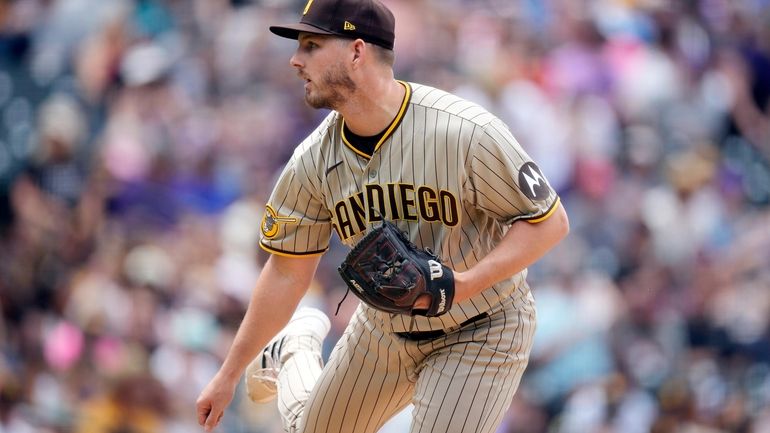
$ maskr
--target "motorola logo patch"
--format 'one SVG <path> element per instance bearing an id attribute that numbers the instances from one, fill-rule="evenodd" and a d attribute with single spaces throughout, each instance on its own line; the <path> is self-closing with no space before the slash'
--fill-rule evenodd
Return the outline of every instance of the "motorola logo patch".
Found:
<path id="1" fill-rule="evenodd" d="M 518 182 L 519 187 L 526 197 L 532 200 L 538 201 L 547 199 L 551 193 L 550 187 L 536 164 L 532 162 L 526 162 L 519 171 Z"/>

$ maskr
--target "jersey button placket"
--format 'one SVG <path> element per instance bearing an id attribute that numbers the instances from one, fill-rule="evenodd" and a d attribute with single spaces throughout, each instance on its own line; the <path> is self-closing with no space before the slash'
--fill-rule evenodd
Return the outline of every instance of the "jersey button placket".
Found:
<path id="1" fill-rule="evenodd" d="M 377 174 L 377 170 L 373 169 L 370 169 L 369 172 L 369 178 L 372 179 L 376 178 Z"/>

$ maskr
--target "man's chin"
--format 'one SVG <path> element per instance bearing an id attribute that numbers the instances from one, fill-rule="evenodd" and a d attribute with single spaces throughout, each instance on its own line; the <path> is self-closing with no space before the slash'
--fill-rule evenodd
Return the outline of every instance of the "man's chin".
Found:
<path id="1" fill-rule="evenodd" d="M 311 97 L 307 92 L 305 96 L 305 101 L 308 106 L 315 109 L 333 109 L 328 102 L 328 101 L 316 98 Z"/>
<path id="2" fill-rule="evenodd" d="M 326 108 L 321 105 L 318 104 L 318 101 L 306 97 L 305 99 L 306 105 L 315 109 Z"/>

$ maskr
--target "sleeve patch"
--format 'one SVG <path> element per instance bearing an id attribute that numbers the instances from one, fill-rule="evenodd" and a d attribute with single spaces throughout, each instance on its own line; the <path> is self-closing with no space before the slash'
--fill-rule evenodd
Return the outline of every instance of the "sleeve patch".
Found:
<path id="1" fill-rule="evenodd" d="M 519 188 L 526 197 L 534 201 L 539 201 L 546 200 L 551 194 L 551 189 L 548 183 L 538 167 L 535 163 L 530 161 L 524 164 L 519 171 L 518 180 Z"/>
<path id="2" fill-rule="evenodd" d="M 274 238 L 279 232 L 281 224 L 288 223 L 293 223 L 297 221 L 297 219 L 293 217 L 278 216 L 275 210 L 269 205 L 267 205 L 263 219 L 261 223 L 261 230 L 264 237 L 268 239 Z"/>

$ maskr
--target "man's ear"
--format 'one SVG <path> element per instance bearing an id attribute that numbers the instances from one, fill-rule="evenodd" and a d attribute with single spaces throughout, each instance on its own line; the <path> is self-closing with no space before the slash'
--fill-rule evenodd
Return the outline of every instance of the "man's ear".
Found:
<path id="1" fill-rule="evenodd" d="M 352 48 L 353 46 L 353 66 L 355 67 L 361 64 L 361 59 L 365 56 L 366 52 L 366 43 L 361 39 L 356 39 L 353 43 Z"/>

